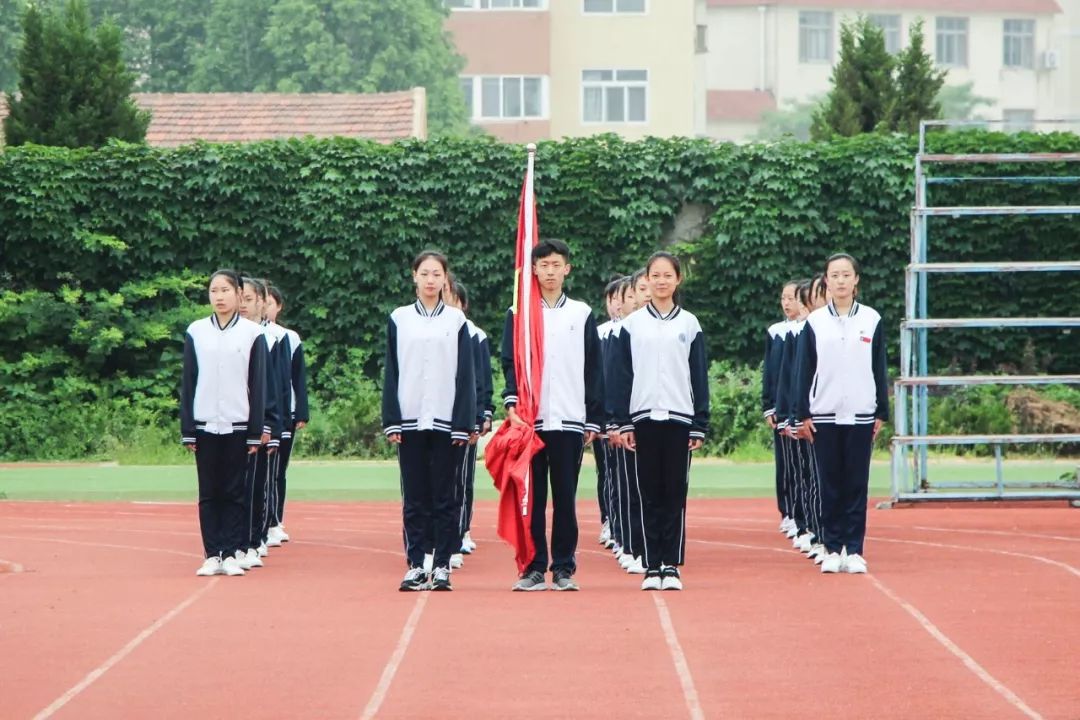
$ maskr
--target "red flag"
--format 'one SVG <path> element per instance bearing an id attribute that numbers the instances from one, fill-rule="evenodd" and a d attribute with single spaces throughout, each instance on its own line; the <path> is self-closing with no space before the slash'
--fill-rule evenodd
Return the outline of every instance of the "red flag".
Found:
<path id="1" fill-rule="evenodd" d="M 485 463 L 500 494 L 498 521 L 498 534 L 514 548 L 519 573 L 523 572 L 536 555 L 529 526 L 532 518 L 531 497 L 531 459 L 544 445 L 534 429 L 534 422 L 538 414 L 543 364 L 543 318 L 539 285 L 532 271 L 532 249 L 537 244 L 538 227 L 534 193 L 534 162 L 535 146 L 529 145 L 527 170 L 520 203 L 516 250 L 513 316 L 514 360 L 517 394 L 516 412 L 523 424 L 514 424 L 506 419 L 485 448 Z"/>

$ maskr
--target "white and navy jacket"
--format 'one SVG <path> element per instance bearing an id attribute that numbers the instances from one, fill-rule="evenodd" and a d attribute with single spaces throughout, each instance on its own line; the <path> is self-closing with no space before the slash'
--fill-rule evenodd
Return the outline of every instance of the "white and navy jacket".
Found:
<path id="1" fill-rule="evenodd" d="M 544 333 L 544 354 L 539 409 L 534 428 L 539 431 L 600 432 L 604 421 L 604 379 L 599 337 L 591 308 L 585 303 L 569 299 L 564 293 L 551 307 L 542 298 Z M 514 360 L 513 310 L 508 310 L 506 317 L 501 348 L 501 362 L 506 382 L 503 398 L 505 408 L 516 406 L 518 399 Z"/>
<path id="2" fill-rule="evenodd" d="M 288 359 L 291 354 L 287 332 L 282 326 L 264 320 L 261 324 L 266 335 L 269 352 L 267 377 L 266 423 L 271 429 L 271 437 L 267 447 L 279 447 L 281 438 L 290 437 L 288 415 L 289 393 Z"/>
<path id="3" fill-rule="evenodd" d="M 301 338 L 295 330 L 286 328 L 291 354 L 289 365 L 290 384 L 289 413 L 289 420 L 288 427 L 292 430 L 297 422 L 301 421 L 307 423 L 310 419 L 306 383 L 306 362 Z"/>
<path id="4" fill-rule="evenodd" d="M 475 369 L 475 382 L 477 398 L 476 406 L 477 420 L 475 431 L 479 431 L 486 420 L 490 420 L 493 416 L 494 407 L 492 403 L 493 389 L 493 381 L 491 365 L 490 345 L 487 334 L 471 321 L 467 320 L 470 336 L 473 342 L 473 353 Z"/>
<path id="5" fill-rule="evenodd" d="M 612 420 L 622 433 L 632 431 L 634 422 L 646 420 L 671 421 L 689 425 L 691 438 L 703 439 L 708 429 L 709 413 L 708 372 L 704 337 L 697 318 L 677 305 L 666 315 L 661 314 L 651 302 L 624 319 L 612 348 L 614 357 L 610 363 Z"/>
<path id="6" fill-rule="evenodd" d="M 450 433 L 453 440 L 467 440 L 476 423 L 476 388 L 473 343 L 465 316 L 460 310 L 447 306 L 440 301 L 431 312 L 418 300 L 412 304 L 397 308 L 391 313 L 388 324 L 382 405 L 382 422 L 385 435 L 411 431 L 437 431 Z"/>
<path id="7" fill-rule="evenodd" d="M 194 322 L 186 329 L 180 404 L 181 439 L 184 444 L 195 444 L 197 431 L 218 435 L 242 432 L 246 434 L 248 445 L 261 445 L 261 434 L 271 431 L 265 424 L 266 384 L 269 352 L 263 327 L 236 314 L 222 327 L 215 315 Z"/>
<path id="8" fill-rule="evenodd" d="M 801 418 L 795 417 L 795 394 L 797 371 L 797 355 L 798 341 L 805 326 L 805 319 L 785 322 L 786 332 L 781 347 L 781 358 L 777 372 L 775 393 L 777 428 L 784 429 L 790 425 L 797 428 L 801 423 Z"/>
<path id="9" fill-rule="evenodd" d="M 772 324 L 767 330 L 765 337 L 765 347 L 762 377 L 762 409 L 764 417 L 769 418 L 777 413 L 776 391 L 783 351 L 789 323 L 785 320 Z"/>
<path id="10" fill-rule="evenodd" d="M 605 396 L 604 400 L 605 422 L 600 433 L 602 437 L 606 439 L 610 424 L 611 411 L 607 389 L 610 388 L 609 375 L 609 364 L 612 353 L 610 347 L 613 335 L 617 333 L 621 320 L 612 319 L 603 323 L 596 328 L 600 344 L 602 368 L 604 376 Z"/>
<path id="11" fill-rule="evenodd" d="M 870 307 L 855 302 L 844 316 L 840 316 L 832 303 L 811 313 L 808 317 L 798 341 L 793 416 L 800 420 L 811 418 L 815 424 L 825 423 L 842 425 L 871 424 L 877 419 L 887 421 L 889 417 L 887 386 L 886 348 L 880 314 Z"/>

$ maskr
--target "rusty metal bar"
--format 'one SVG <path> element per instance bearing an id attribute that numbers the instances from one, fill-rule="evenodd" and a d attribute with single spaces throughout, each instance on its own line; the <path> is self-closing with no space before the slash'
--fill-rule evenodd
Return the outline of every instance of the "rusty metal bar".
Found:
<path id="1" fill-rule="evenodd" d="M 909 264 L 908 269 L 913 272 L 942 273 L 1013 272 L 1069 272 L 1080 271 L 1080 261 L 1047 261 L 1045 262 L 952 262 L 918 263 Z"/>
<path id="2" fill-rule="evenodd" d="M 1080 384 L 1080 375 L 970 375 L 964 376 L 907 376 L 894 380 L 896 386 L 956 386 L 979 385 L 1032 385 L 1055 384 Z"/>
<path id="3" fill-rule="evenodd" d="M 906 329 L 931 328 L 1011 328 L 1034 327 L 1059 327 L 1063 328 L 1080 327 L 1080 317 L 1060 317 L 1054 318 L 951 318 L 931 319 L 923 318 L 906 321 L 901 325 Z"/>

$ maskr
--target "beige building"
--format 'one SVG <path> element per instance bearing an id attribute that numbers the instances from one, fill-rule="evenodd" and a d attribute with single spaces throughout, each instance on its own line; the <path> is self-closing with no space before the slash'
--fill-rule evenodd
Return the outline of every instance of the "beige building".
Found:
<path id="1" fill-rule="evenodd" d="M 884 29 L 888 48 L 895 52 L 907 44 L 911 24 L 922 17 L 927 48 L 940 67 L 949 69 L 947 84 L 973 83 L 974 94 L 991 99 L 994 105 L 981 111 L 984 117 L 1007 120 L 1017 127 L 1029 126 L 1033 119 L 1080 117 L 1080 0 L 707 0 L 709 136 L 739 141 L 754 136 L 763 111 L 823 96 L 829 89 L 831 71 L 838 54 L 840 24 L 863 13 Z"/>
<path id="2" fill-rule="evenodd" d="M 704 29 L 705 0 L 445 0 L 452 12 L 446 25 L 467 63 L 461 79 L 473 123 L 499 138 L 515 142 L 612 132 L 632 139 L 647 136 L 692 136 L 706 132 Z"/>

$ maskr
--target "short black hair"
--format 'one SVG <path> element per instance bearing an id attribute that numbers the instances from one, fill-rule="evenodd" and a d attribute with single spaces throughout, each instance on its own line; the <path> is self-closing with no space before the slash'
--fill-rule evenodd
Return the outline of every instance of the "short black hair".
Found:
<path id="1" fill-rule="evenodd" d="M 267 296 L 267 292 L 266 287 L 262 280 L 246 276 L 242 278 L 242 280 L 245 287 L 250 285 L 261 299 L 265 301 Z"/>
<path id="2" fill-rule="evenodd" d="M 444 254 L 435 250 L 429 249 L 421 252 L 415 257 L 412 263 L 412 268 L 413 272 L 417 271 L 419 267 L 425 260 L 430 258 L 436 260 L 442 267 L 445 273 L 449 273 L 448 260 Z"/>
<path id="3" fill-rule="evenodd" d="M 241 290 L 243 287 L 243 280 L 237 272 L 230 269 L 223 268 L 215 271 L 210 277 L 208 284 L 208 286 L 212 284 L 215 278 L 219 277 L 223 277 L 237 290 Z"/>
<path id="4" fill-rule="evenodd" d="M 539 260 L 555 254 L 561 255 L 567 263 L 570 261 L 570 250 L 566 243 L 557 239 L 548 239 L 540 242 L 532 249 L 532 260 L 534 264 Z"/>
<path id="5" fill-rule="evenodd" d="M 452 292 L 460 304 L 463 311 L 467 311 L 469 304 L 467 287 L 462 283 L 455 280 L 452 286 Z"/>
<path id="6" fill-rule="evenodd" d="M 604 293 L 605 299 L 609 299 L 615 296 L 619 291 L 622 285 L 623 279 L 620 277 L 611 281 L 606 285 Z"/>

